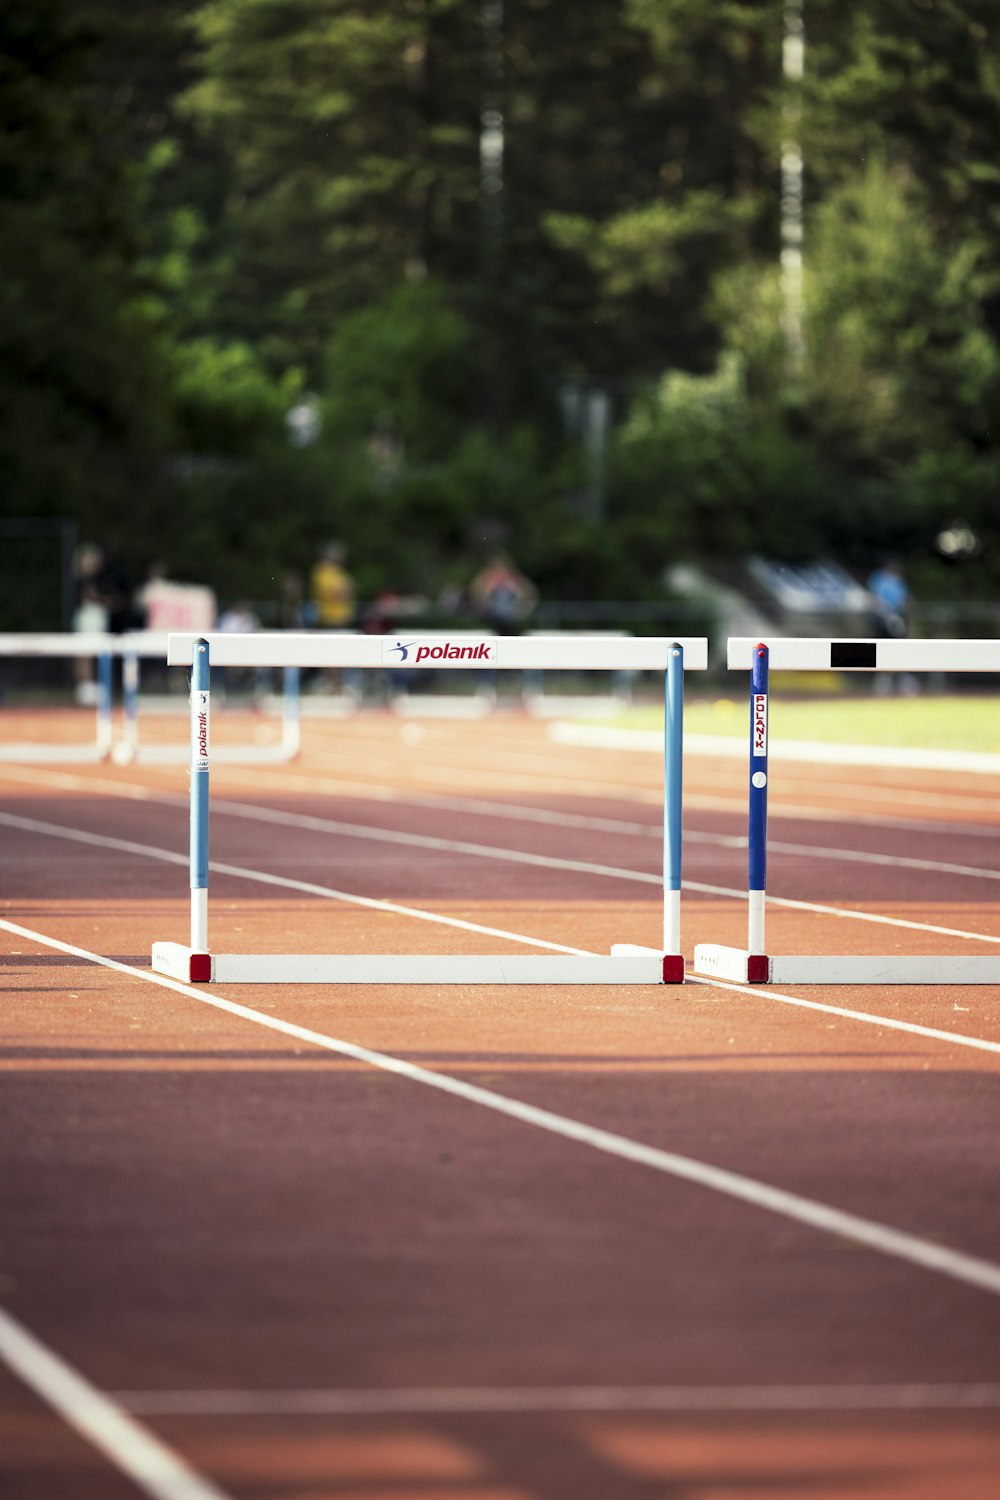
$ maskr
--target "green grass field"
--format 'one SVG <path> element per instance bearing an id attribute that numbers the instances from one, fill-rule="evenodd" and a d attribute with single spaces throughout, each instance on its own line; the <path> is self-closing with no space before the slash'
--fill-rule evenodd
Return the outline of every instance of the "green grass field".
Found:
<path id="1" fill-rule="evenodd" d="M 854 695 L 822 700 L 784 699 L 772 681 L 769 708 L 771 733 L 781 739 L 975 751 L 1000 752 L 1000 696 L 863 697 Z M 749 732 L 748 699 L 722 696 L 700 700 L 689 692 L 685 705 L 685 731 L 740 738 Z M 638 707 L 618 714 L 610 722 L 622 728 L 658 728 L 662 721 L 662 709 Z"/>

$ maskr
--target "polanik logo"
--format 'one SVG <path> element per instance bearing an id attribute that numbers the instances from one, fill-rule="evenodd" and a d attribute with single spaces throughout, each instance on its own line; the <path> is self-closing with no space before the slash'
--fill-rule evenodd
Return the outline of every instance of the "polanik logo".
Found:
<path id="1" fill-rule="evenodd" d="M 201 691 L 194 694 L 193 749 L 193 770 L 206 772 L 209 767 L 209 730 L 210 694 L 206 691 Z"/>
<path id="2" fill-rule="evenodd" d="M 752 753 L 756 755 L 764 755 L 767 751 L 767 694 L 754 694 L 753 699 L 753 722 Z"/>
<path id="3" fill-rule="evenodd" d="M 452 641 L 446 638 L 421 639 L 405 642 L 389 638 L 383 641 L 382 660 L 384 664 L 413 666 L 426 665 L 440 665 L 451 666 L 488 664 L 496 662 L 496 642 L 489 639 Z"/>

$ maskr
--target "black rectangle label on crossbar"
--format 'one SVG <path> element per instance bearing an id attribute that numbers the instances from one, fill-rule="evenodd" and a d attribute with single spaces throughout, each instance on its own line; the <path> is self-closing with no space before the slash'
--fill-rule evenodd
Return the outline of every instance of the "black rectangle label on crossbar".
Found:
<path id="1" fill-rule="evenodd" d="M 832 641 L 831 646 L 831 655 L 830 664 L 831 668 L 865 668 L 874 669 L 876 665 L 876 641 Z"/>

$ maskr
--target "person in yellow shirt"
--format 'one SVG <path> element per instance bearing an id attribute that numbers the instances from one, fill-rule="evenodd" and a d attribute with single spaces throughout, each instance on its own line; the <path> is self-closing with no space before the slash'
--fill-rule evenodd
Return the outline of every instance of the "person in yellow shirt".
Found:
<path id="1" fill-rule="evenodd" d="M 315 627 L 319 629 L 343 629 L 349 626 L 354 616 L 356 603 L 354 582 L 344 567 L 345 550 L 340 543 L 329 543 L 323 549 L 311 573 L 311 594 Z"/>
<path id="2" fill-rule="evenodd" d="M 310 574 L 310 604 L 307 621 L 311 627 L 320 630 L 347 630 L 353 622 L 356 608 L 355 583 L 344 566 L 345 550 L 341 543 L 331 542 L 324 546 Z M 317 669 L 304 674 L 303 689 L 325 693 L 333 692 L 336 674 L 327 669 Z M 341 674 L 345 694 L 356 699 L 360 697 L 360 673 L 355 669 L 347 669 Z"/>

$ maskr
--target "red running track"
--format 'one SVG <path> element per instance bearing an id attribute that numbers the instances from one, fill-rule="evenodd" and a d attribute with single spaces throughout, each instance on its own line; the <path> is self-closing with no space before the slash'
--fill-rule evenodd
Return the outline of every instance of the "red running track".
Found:
<path id="1" fill-rule="evenodd" d="M 185 770 L 138 767 L 0 767 L 4 994 L 0 1089 L 0 1352 L 0 1489 L 7 1500 L 154 1495 L 312 1500 L 805 1500 L 991 1500 L 1000 1490 L 1000 1200 L 998 1185 L 1000 1014 L 992 989 L 939 987 L 766 991 L 693 982 L 677 988 L 263 987 L 207 991 L 238 1011 L 206 1004 L 205 991 L 152 982 L 149 944 L 187 936 Z M 229 951 L 529 952 L 524 940 L 604 952 L 612 942 L 658 940 L 659 770 L 656 757 L 554 747 L 538 724 L 499 715 L 484 724 L 419 726 L 368 714 L 307 731 L 305 754 L 294 766 L 213 770 L 212 946 Z M 989 952 L 1000 937 L 997 893 L 1000 780 L 786 766 L 773 780 L 770 931 L 775 951 Z M 687 762 L 684 942 L 742 940 L 745 812 L 739 763 Z M 26 1330 L 84 1379 L 84 1394 L 133 1419 L 101 1446 L 73 1429 L 87 1403 L 77 1388 L 61 1413 L 11 1369 L 13 1331 Z M 159 1477 L 126 1478 L 144 1435 L 166 1445 Z"/>

